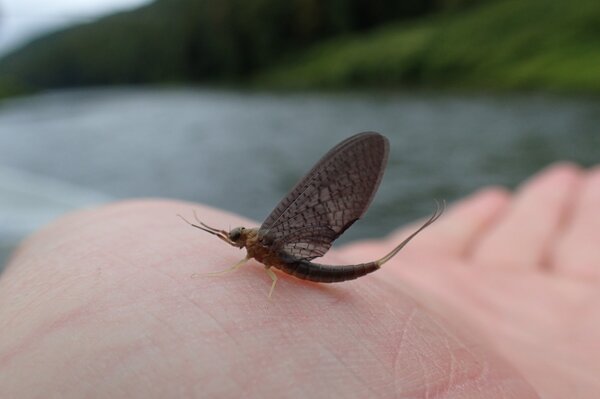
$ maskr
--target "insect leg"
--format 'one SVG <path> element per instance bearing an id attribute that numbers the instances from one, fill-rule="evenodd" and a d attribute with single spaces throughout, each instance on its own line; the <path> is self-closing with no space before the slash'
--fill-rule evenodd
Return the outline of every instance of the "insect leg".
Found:
<path id="1" fill-rule="evenodd" d="M 272 280 L 272 284 L 268 295 L 268 298 L 271 299 L 271 297 L 278 279 L 277 276 L 274 271 L 269 268 L 270 267 L 265 267 L 265 270 L 266 272 Z"/>
<path id="2" fill-rule="evenodd" d="M 215 272 L 205 273 L 200 274 L 196 273 L 191 276 L 193 278 L 197 278 L 203 276 L 216 276 L 226 274 L 235 271 L 248 261 L 249 257 L 245 257 L 231 267 L 222 271 Z"/>

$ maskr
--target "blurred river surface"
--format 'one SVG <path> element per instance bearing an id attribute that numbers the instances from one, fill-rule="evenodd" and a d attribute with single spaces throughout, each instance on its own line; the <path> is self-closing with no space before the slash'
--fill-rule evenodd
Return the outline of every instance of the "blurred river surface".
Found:
<path id="1" fill-rule="evenodd" d="M 391 153 L 386 174 L 369 212 L 339 240 L 381 237 L 405 223 L 432 213 L 435 199 L 455 200 L 485 185 L 505 185 L 511 188 L 541 168 L 557 160 L 571 160 L 587 166 L 600 162 L 600 99 L 550 97 L 539 95 L 503 95 L 495 96 L 442 93 L 264 93 L 199 89 L 142 89 L 121 88 L 54 92 L 0 102 L 0 268 L 20 239 L 69 210 L 130 197 L 168 197 L 206 203 L 261 221 L 295 183 L 332 145 L 357 132 L 373 129 L 386 135 L 391 141 Z M 182 214 L 191 214 L 191 209 L 181 209 Z"/>

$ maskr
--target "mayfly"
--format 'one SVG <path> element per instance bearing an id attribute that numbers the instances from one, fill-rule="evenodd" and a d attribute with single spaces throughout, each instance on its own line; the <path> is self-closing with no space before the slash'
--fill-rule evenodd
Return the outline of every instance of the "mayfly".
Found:
<path id="1" fill-rule="evenodd" d="M 208 275 L 222 274 L 236 270 L 252 257 L 262 263 L 273 282 L 268 295 L 270 299 L 278 278 L 271 268 L 275 268 L 301 279 L 326 283 L 340 282 L 355 279 L 377 270 L 394 256 L 416 235 L 439 218 L 444 210 L 444 203 L 439 204 L 431 217 L 419 228 L 382 258 L 371 262 L 348 265 L 325 265 L 312 262 L 314 258 L 323 256 L 337 238 L 365 213 L 372 200 L 384 173 L 389 149 L 388 140 L 380 134 L 373 132 L 363 132 L 355 135 L 341 142 L 327 153 L 291 190 L 280 202 L 259 228 L 236 227 L 228 232 L 211 227 L 198 220 L 198 224 L 186 222 L 193 226 L 216 236 L 230 245 L 247 250 L 247 255 L 230 269 Z"/>

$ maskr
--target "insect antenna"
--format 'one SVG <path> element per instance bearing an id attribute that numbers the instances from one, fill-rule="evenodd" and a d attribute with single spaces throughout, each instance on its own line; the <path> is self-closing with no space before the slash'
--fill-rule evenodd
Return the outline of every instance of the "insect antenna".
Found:
<path id="1" fill-rule="evenodd" d="M 199 229 L 209 233 L 216 236 L 225 241 L 233 245 L 229 239 L 227 232 L 213 228 L 205 224 L 199 220 L 194 210 L 194 215 L 199 224 L 195 224 L 189 221 L 181 215 L 177 214 L 182 220 L 191 226 Z"/>

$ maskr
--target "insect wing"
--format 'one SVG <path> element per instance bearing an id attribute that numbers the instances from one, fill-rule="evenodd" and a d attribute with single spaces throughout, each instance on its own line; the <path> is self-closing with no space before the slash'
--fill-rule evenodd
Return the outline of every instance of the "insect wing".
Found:
<path id="1" fill-rule="evenodd" d="M 259 230 L 259 239 L 263 245 L 268 246 L 277 251 L 282 251 L 297 258 L 309 260 L 324 255 L 332 245 L 333 241 L 365 213 L 372 200 L 382 178 L 387 160 L 389 144 L 385 136 L 372 132 L 364 132 L 348 138 L 329 151 L 312 169 L 283 199 L 266 219 Z"/>

